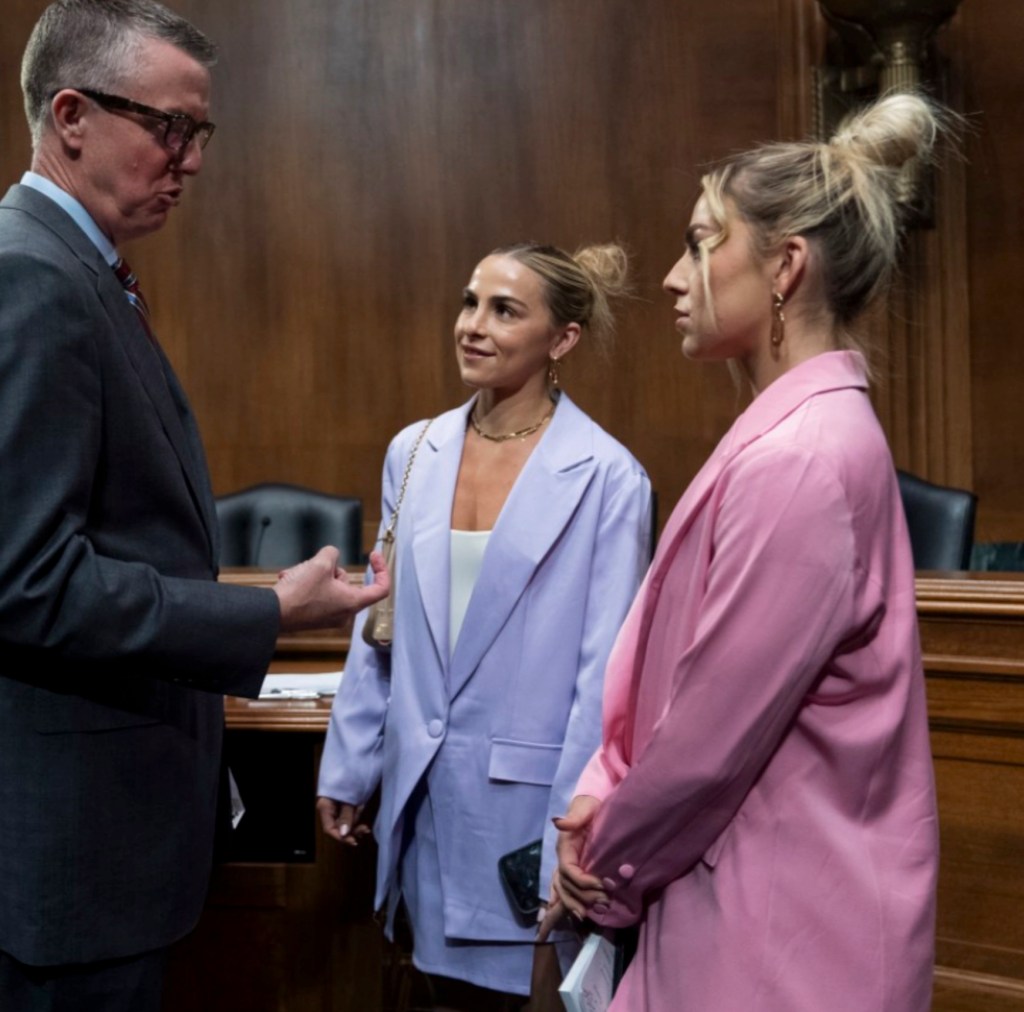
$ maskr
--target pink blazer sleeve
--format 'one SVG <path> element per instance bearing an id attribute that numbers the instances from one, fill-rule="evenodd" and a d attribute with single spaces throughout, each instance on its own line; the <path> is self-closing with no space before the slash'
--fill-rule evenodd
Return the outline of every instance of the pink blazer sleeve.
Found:
<path id="1" fill-rule="evenodd" d="M 609 655 L 604 686 L 602 723 L 603 727 L 602 743 L 586 765 L 576 786 L 575 795 L 590 795 L 603 801 L 625 775 L 629 767 L 623 748 L 629 711 L 630 671 L 636 651 L 638 633 L 647 584 L 646 579 L 635 598 Z"/>
<path id="2" fill-rule="evenodd" d="M 588 870 L 606 880 L 611 900 L 608 910 L 594 912 L 595 920 L 608 925 L 626 925 L 639 919 L 644 895 L 686 873 L 730 823 L 749 789 L 787 731 L 803 699 L 838 646 L 852 631 L 856 557 L 852 520 L 842 486 L 828 469 L 801 448 L 757 445 L 726 466 L 708 509 L 715 509 L 713 551 L 693 638 L 673 661 L 671 699 L 652 736 L 628 770 L 620 771 L 613 743 L 607 741 L 585 775 L 579 793 L 603 791 L 605 797 L 590 834 L 583 861 Z M 648 652 L 663 629 L 651 628 Z M 609 794 L 606 786 L 620 778 Z"/>

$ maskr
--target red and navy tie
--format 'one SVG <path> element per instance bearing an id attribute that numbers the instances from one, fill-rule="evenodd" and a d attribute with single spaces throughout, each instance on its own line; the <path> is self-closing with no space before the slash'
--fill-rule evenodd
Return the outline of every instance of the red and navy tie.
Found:
<path id="1" fill-rule="evenodd" d="M 123 286 L 128 300 L 136 310 L 150 339 L 155 342 L 156 339 L 150 324 L 149 308 L 141 291 L 136 274 L 132 270 L 130 266 L 123 258 L 119 258 L 113 266 L 116 276 Z"/>

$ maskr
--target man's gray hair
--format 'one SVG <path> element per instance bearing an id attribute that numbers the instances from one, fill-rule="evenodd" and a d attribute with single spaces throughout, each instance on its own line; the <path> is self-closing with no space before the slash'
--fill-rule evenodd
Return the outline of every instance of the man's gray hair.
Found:
<path id="1" fill-rule="evenodd" d="M 186 20 L 154 0 L 56 0 L 45 9 L 30 36 L 22 61 L 21 82 L 26 112 L 34 148 L 38 145 L 48 121 L 50 104 L 54 94 L 62 88 L 78 87 L 116 93 L 129 81 L 137 65 L 139 50 L 146 39 L 167 41 L 209 69 L 216 61 L 216 47 L 206 36 Z"/>

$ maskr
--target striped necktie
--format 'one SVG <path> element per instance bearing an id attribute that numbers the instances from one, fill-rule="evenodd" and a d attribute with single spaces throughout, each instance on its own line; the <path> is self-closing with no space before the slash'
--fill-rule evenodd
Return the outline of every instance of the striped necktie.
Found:
<path id="1" fill-rule="evenodd" d="M 123 258 L 119 258 L 113 266 L 114 272 L 124 288 L 128 300 L 137 312 L 144 327 L 150 339 L 157 342 L 151 327 L 149 308 L 139 286 L 137 277 L 127 262 Z"/>

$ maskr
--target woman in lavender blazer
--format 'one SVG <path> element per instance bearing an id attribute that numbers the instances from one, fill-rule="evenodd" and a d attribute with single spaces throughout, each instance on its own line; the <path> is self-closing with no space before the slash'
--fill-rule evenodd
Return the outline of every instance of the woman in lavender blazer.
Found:
<path id="1" fill-rule="evenodd" d="M 607 926 L 640 924 L 639 947 L 611 1007 L 625 1012 L 928 1012 L 931 990 L 937 857 L 937 818 L 909 544 L 892 460 L 867 395 L 867 369 L 855 342 L 866 310 L 885 285 L 898 250 L 900 169 L 912 156 L 928 154 L 937 131 L 936 112 L 920 98 L 892 95 L 856 117 L 828 144 L 778 144 L 739 156 L 707 176 L 687 232 L 687 252 L 666 277 L 687 358 L 728 360 L 749 381 L 755 397 L 694 480 L 666 526 L 650 572 L 612 652 L 606 684 L 603 744 L 583 775 L 560 839 L 552 922 L 563 904 Z"/>
<path id="2" fill-rule="evenodd" d="M 606 299 L 624 283 L 625 257 L 618 247 L 592 247 L 571 257 L 557 249 L 529 245 L 509 248 L 484 258 L 470 279 L 455 329 L 456 354 L 463 381 L 478 392 L 472 401 L 431 421 L 416 452 L 398 522 L 394 643 L 389 653 L 364 644 L 358 624 L 335 705 L 321 765 L 318 805 L 326 832 L 352 845 L 369 829 L 359 823 L 360 808 L 379 786 L 377 905 L 387 907 L 389 927 L 400 901 L 406 908 L 414 938 L 414 961 L 432 980 L 438 1005 L 447 1008 L 519 1008 L 530 991 L 537 928 L 517 917 L 498 875 L 498 857 L 543 836 L 542 889 L 545 896 L 555 865 L 553 816 L 565 813 L 579 774 L 600 740 L 600 702 L 607 655 L 644 570 L 649 542 L 650 488 L 638 462 L 557 389 L 557 365 L 587 328 L 604 333 L 612 323 Z M 389 518 L 423 422 L 400 432 L 388 449 L 383 478 L 382 517 Z M 550 973 L 542 996 L 534 987 L 535 1009 L 554 996 Z"/>

